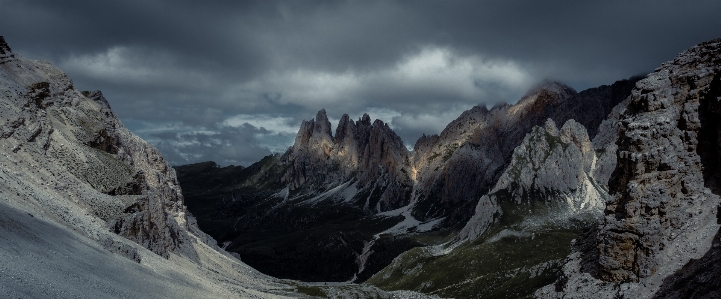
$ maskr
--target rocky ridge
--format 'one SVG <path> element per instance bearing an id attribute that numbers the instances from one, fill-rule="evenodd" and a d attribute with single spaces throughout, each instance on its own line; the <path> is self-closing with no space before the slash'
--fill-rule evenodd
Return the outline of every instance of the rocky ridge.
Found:
<path id="1" fill-rule="evenodd" d="M 524 221 L 517 229 L 530 230 L 542 226 L 569 227 L 583 222 L 592 223 L 601 217 L 604 201 L 608 196 L 607 191 L 603 185 L 599 183 L 593 175 L 598 162 L 597 152 L 593 147 L 583 126 L 571 119 L 566 122 L 560 131 L 552 120 L 548 119 L 543 127 L 535 127 L 526 136 L 523 141 L 514 151 L 512 160 L 492 190 L 481 198 L 475 210 L 475 214 L 467 223 L 458 235 L 460 239 L 472 242 L 483 234 L 489 226 L 499 220 L 504 211 L 498 203 L 503 201 L 527 208 L 528 212 Z"/>
<path id="2" fill-rule="evenodd" d="M 459 231 L 473 215 L 480 199 L 493 188 L 512 160 L 513 149 L 520 145 L 534 126 L 543 126 L 549 118 L 560 125 L 582 112 L 593 111 L 579 126 L 600 125 L 615 105 L 625 100 L 636 78 L 579 92 L 557 82 L 547 82 L 533 89 L 516 105 L 500 105 L 491 109 L 479 106 L 470 109 L 448 125 L 440 135 L 424 136 L 417 141 L 413 151 L 409 153 L 398 136 L 381 120 L 372 121 L 368 114 L 355 121 L 344 115 L 333 135 L 325 110 L 319 111 L 315 118 L 302 123 L 293 146 L 285 154 L 269 157 L 243 170 L 218 169 L 207 173 L 218 178 L 204 177 L 214 188 L 195 188 L 201 165 L 183 166 L 181 183 L 192 202 L 190 206 L 203 228 L 231 250 L 245 256 L 248 263 L 273 275 L 286 278 L 334 281 L 352 280 L 362 281 L 385 266 L 400 253 L 415 246 L 424 246 L 412 235 L 425 233 L 435 229 Z M 585 143 L 585 148 L 594 147 L 596 161 L 590 175 L 598 182 L 606 182 L 616 158 L 599 153 L 612 150 L 616 127 L 611 121 L 593 144 Z M 331 265 L 307 256 L 331 256 L 340 262 Z M 293 258 L 297 267 L 284 266 L 284 258 Z M 328 222 L 338 231 L 327 233 Z M 302 230 L 304 241 L 296 239 Z"/>
<path id="3" fill-rule="evenodd" d="M 437 217 L 447 217 L 447 224 L 463 223 L 473 215 L 474 208 L 479 198 L 491 189 L 510 162 L 513 151 L 522 141 L 525 135 L 535 126 L 541 126 L 549 118 L 560 125 L 573 118 L 588 130 L 590 138 L 595 138 L 599 127 L 612 111 L 615 106 L 620 103 L 628 96 L 633 85 L 639 78 L 633 77 L 613 84 L 577 92 L 569 87 L 557 82 L 547 82 L 530 91 L 516 105 L 501 105 L 489 110 L 482 107 L 477 107 L 465 112 L 439 135 L 425 136 L 418 140 L 412 159 L 419 187 L 418 196 L 419 206 L 413 214 L 419 219 L 425 219 Z M 605 148 L 607 141 L 596 148 Z"/>
<path id="4" fill-rule="evenodd" d="M 453 121 L 438 135 L 422 136 L 416 143 L 411 154 L 404 148 L 401 139 L 379 119 L 371 125 L 367 114 L 355 123 L 344 114 L 333 137 L 324 109 L 320 111 L 314 120 L 304 121 L 293 146 L 284 160 L 291 167 L 282 179 L 295 194 L 318 194 L 339 186 L 345 190 L 352 189 L 347 194 L 362 194 L 368 197 L 368 186 L 374 186 L 370 196 L 360 206 L 370 205 L 375 213 L 394 209 L 411 204 L 412 217 L 422 222 L 443 218 L 446 227 L 461 224 L 471 217 L 478 199 L 492 188 L 511 159 L 511 153 L 535 125 L 542 125 L 549 117 L 559 124 L 571 119 L 582 119 L 581 126 L 592 127 L 590 137 L 595 137 L 599 127 L 615 106 L 626 98 L 637 78 L 617 82 L 610 86 L 603 86 L 578 93 L 570 87 L 557 82 L 548 81 L 531 90 L 515 105 L 500 105 L 490 110 L 480 106 L 470 109 Z M 608 172 L 607 168 L 599 167 L 598 171 Z M 605 148 L 605 143 L 598 148 Z"/>
<path id="5" fill-rule="evenodd" d="M 155 148 L 128 131 L 117 118 L 100 92 L 79 92 L 65 73 L 47 62 L 26 59 L 13 53 L 0 36 L 0 172 L 0 260 L 0 297 L 29 298 L 273 298 L 308 297 L 308 292 L 332 293 L 339 298 L 351 296 L 389 298 L 394 295 L 369 286 L 345 285 L 338 287 L 324 287 L 276 279 L 260 273 L 218 247 L 213 239 L 198 229 L 195 218 L 189 215 L 174 171 Z M 403 296 L 423 296 L 406 292 Z"/>
<path id="6" fill-rule="evenodd" d="M 571 118 L 559 130 L 553 120 L 548 118 L 543 126 L 535 126 L 525 136 L 521 144 L 514 149 L 511 160 L 492 189 L 478 201 L 474 214 L 453 240 L 443 244 L 412 249 L 400 255 L 388 266 L 369 279 L 369 283 L 388 289 L 406 289 L 452 297 L 527 297 L 537 289 L 556 279 L 562 261 L 569 251 L 567 244 L 585 228 L 594 225 L 602 218 L 604 203 L 608 197 L 607 188 L 598 180 L 608 180 L 596 169 L 601 167 L 599 161 L 613 165 L 602 165 L 607 168 L 615 167 L 615 159 L 606 159 L 606 154 L 615 157 L 615 153 L 607 150 L 615 145 L 598 141 L 594 144 L 605 147 L 595 148 L 584 127 Z M 433 275 L 433 273 L 446 273 L 453 268 L 450 275 Z M 612 133 L 607 133 L 597 134 L 597 139 Z M 621 103 L 616 111 L 622 110 L 625 103 Z M 611 124 L 602 129 L 616 129 Z"/>
<path id="7" fill-rule="evenodd" d="M 346 114 L 342 115 L 334 137 L 331 133 L 331 128 L 325 110 L 320 110 L 314 120 L 304 121 L 296 137 L 294 145 L 286 155 L 285 163 L 289 164 L 288 170 L 280 181 L 289 183 L 289 192 L 305 194 L 317 194 L 342 185 L 351 190 L 353 197 L 345 199 L 369 211 L 380 212 L 397 208 L 409 204 L 412 182 L 408 175 L 408 152 L 401 140 L 386 124 L 379 120 L 372 122 L 367 114 L 355 122 Z"/>
<path id="8" fill-rule="evenodd" d="M 62 186 L 58 183 L 52 187 L 73 194 L 85 193 L 88 187 L 103 195 L 90 197 L 78 195 L 78 204 L 85 207 L 107 223 L 117 233 L 140 244 L 154 252 L 167 258 L 171 252 L 181 252 L 182 243 L 188 240 L 186 233 L 190 229 L 182 195 L 173 170 L 165 162 L 157 150 L 125 129 L 115 116 L 100 92 L 79 92 L 75 90 L 70 79 L 61 71 L 46 63 L 16 59 L 16 63 L 4 64 L 2 77 L 3 95 L 1 118 L 2 123 L 2 142 L 11 152 L 32 164 L 45 165 L 62 165 L 71 176 L 67 179 L 76 182 L 71 186 Z M 37 177 L 52 182 L 63 180 L 53 178 L 54 173 Z M 194 255 L 189 251 L 184 254 Z"/>
<path id="9" fill-rule="evenodd" d="M 564 274 L 555 284 L 539 290 L 535 296 L 543 298 L 585 298 L 592 294 L 599 298 L 649 298 L 660 290 L 665 290 L 665 280 L 685 265 L 695 265 L 690 261 L 701 258 L 708 252 L 719 229 L 718 218 L 718 176 L 719 146 L 718 104 L 721 93 L 721 39 L 700 44 L 680 54 L 672 61 L 665 63 L 638 83 L 633 91 L 626 111 L 622 113 L 617 155 L 618 163 L 609 182 L 611 197 L 606 203 L 604 220 L 598 229 L 585 234 L 564 267 Z M 712 292 L 696 296 L 711 296 Z M 685 266 L 684 271 L 695 271 Z"/>

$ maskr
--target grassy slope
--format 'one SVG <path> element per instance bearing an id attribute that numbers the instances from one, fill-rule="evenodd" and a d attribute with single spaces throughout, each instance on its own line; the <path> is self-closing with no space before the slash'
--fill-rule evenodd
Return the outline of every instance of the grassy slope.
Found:
<path id="1" fill-rule="evenodd" d="M 412 290 L 444 297 L 465 298 L 522 298 L 530 296 L 536 289 L 554 282 L 560 269 L 560 263 L 570 252 L 570 242 L 581 233 L 583 225 L 562 227 L 551 225 L 538 226 L 531 229 L 521 227 L 524 220 L 534 216 L 543 216 L 554 209 L 552 202 L 543 202 L 533 201 L 529 204 L 518 205 L 502 199 L 501 204 L 504 214 L 483 236 L 474 242 L 461 245 L 446 255 L 434 256 L 425 248 L 415 248 L 401 255 L 390 265 L 365 282 L 386 290 Z M 497 239 L 491 238 L 504 230 L 521 233 Z"/>
<path id="2" fill-rule="evenodd" d="M 584 228 L 594 221 L 592 215 L 578 215 L 568 219 L 559 213 L 567 209 L 564 197 L 559 194 L 525 194 L 521 196 L 521 204 L 517 203 L 509 190 L 502 189 L 492 194 L 497 200 L 503 212 L 500 218 L 478 239 L 473 242 L 461 245 L 446 255 L 433 256 L 428 249 L 416 248 L 401 255 L 390 265 L 372 277 L 366 282 L 386 290 L 395 290 L 406 289 L 445 297 L 466 298 L 522 298 L 530 296 L 536 289 L 554 282 L 558 275 L 562 261 L 570 252 L 570 241 L 578 236 Z M 553 147 L 564 146 L 557 137 L 546 134 L 536 134 L 532 138 L 545 138 Z M 520 175 L 516 164 L 529 163 L 523 155 L 515 155 L 514 164 L 509 167 L 511 174 Z M 520 188 L 515 183 L 508 187 L 515 190 Z M 530 140 L 536 144 L 540 140 Z"/>

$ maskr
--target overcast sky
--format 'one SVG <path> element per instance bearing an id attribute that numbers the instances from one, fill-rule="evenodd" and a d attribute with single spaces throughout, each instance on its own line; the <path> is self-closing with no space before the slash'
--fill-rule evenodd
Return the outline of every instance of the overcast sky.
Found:
<path id="1" fill-rule="evenodd" d="M 501 102 L 514 103 L 531 87 L 547 78 L 565 83 L 579 91 L 650 71 L 692 45 L 721 36 L 721 1 L 280 1 L 198 1 L 0 0 L 0 32 L 15 52 L 27 58 L 48 60 L 68 73 L 79 90 L 102 90 L 117 115 L 130 130 L 157 146 L 173 165 L 212 160 L 222 165 L 248 165 L 273 152 L 283 152 L 290 146 L 302 120 L 311 118 L 324 107 L 333 123 L 346 113 L 357 120 L 364 112 L 391 125 L 410 148 L 421 134 L 437 134 L 460 113 L 476 105 L 492 105 Z"/>

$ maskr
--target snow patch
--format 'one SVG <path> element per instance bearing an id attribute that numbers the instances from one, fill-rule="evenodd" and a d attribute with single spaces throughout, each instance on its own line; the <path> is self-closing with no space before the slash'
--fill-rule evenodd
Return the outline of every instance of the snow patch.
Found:
<path id="1" fill-rule="evenodd" d="M 351 185 L 351 181 L 349 181 L 344 183 L 322 193 L 314 197 L 304 201 L 303 204 L 314 205 L 326 199 L 333 198 L 340 194 L 344 200 L 347 200 L 348 193 L 356 192 L 354 187 L 349 189 L 354 189 L 350 191 L 345 189 Z"/>
<path id="2" fill-rule="evenodd" d="M 376 240 L 379 236 L 385 234 L 398 235 L 410 232 L 424 232 L 432 230 L 435 226 L 441 222 L 445 217 L 434 219 L 426 222 L 422 222 L 416 219 L 411 215 L 412 205 L 408 205 L 408 206 L 378 214 L 380 216 L 394 217 L 397 216 L 403 216 L 404 220 L 398 223 L 394 226 L 373 236 Z"/>

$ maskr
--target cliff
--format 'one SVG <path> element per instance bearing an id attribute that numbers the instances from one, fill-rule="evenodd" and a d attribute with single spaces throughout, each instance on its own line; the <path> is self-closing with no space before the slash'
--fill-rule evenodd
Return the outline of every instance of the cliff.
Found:
<path id="1" fill-rule="evenodd" d="M 521 144 L 514 149 L 512 160 L 492 190 L 481 198 L 472 217 L 460 232 L 459 238 L 471 242 L 478 238 L 495 222 L 499 221 L 504 212 L 500 203 L 506 203 L 506 213 L 512 212 L 524 219 L 515 229 L 531 231 L 542 226 L 552 226 L 558 228 L 570 228 L 583 223 L 592 223 L 601 217 L 604 201 L 608 197 L 607 190 L 593 177 L 593 171 L 598 165 L 597 151 L 592 147 L 585 128 L 573 120 L 568 120 L 560 131 L 552 120 L 548 119 L 544 127 L 535 127 L 526 136 Z"/>
<path id="2" fill-rule="evenodd" d="M 449 124 L 440 135 L 425 136 L 418 140 L 412 158 L 413 167 L 417 184 L 417 203 L 413 215 L 420 219 L 444 217 L 447 226 L 464 223 L 472 216 L 478 199 L 487 193 L 496 183 L 511 161 L 513 152 L 522 142 L 527 133 L 535 126 L 543 126 L 548 118 L 559 124 L 565 124 L 569 119 L 573 119 L 587 130 L 590 140 L 595 138 L 603 121 L 612 113 L 613 109 L 629 95 L 634 83 L 641 78 L 632 77 L 612 84 L 586 90 L 578 93 L 569 87 L 558 82 L 547 82 L 529 91 L 517 104 L 496 106 L 490 111 L 483 107 L 474 107 Z M 608 137 L 599 139 L 596 149 L 605 149 L 610 142 Z M 614 134 L 614 128 L 608 128 L 603 135 Z M 596 171 L 604 172 L 608 176 L 606 168 L 599 167 Z M 599 164 L 604 165 L 616 162 L 611 160 Z M 606 178 L 600 178 L 604 183 Z"/>
<path id="3" fill-rule="evenodd" d="M 591 294 L 598 298 L 649 298 L 674 292 L 669 286 L 680 281 L 690 273 L 713 273 L 713 269 L 698 269 L 714 256 L 712 245 L 718 231 L 719 141 L 718 103 L 721 95 L 721 39 L 700 44 L 678 55 L 673 61 L 667 62 L 636 84 L 629 101 L 628 108 L 621 114 L 617 156 L 618 162 L 609 182 L 609 190 L 612 196 L 606 203 L 603 221 L 596 230 L 589 232 L 579 239 L 575 250 L 564 267 L 564 274 L 556 283 L 537 292 L 539 298 L 587 298 Z M 693 296 L 718 296 L 718 289 L 703 287 Z M 705 262 L 694 262 L 698 258 Z"/>
<path id="4" fill-rule="evenodd" d="M 335 136 L 331 135 L 330 123 L 327 118 L 325 110 L 320 110 L 314 120 L 303 122 L 297 135 L 293 146 L 287 154 L 284 162 L 290 166 L 281 181 L 289 183 L 289 191 L 299 195 L 318 194 L 342 185 L 346 189 L 350 189 L 350 195 L 346 200 L 366 210 L 380 212 L 394 209 L 409 204 L 412 182 L 408 176 L 409 166 L 408 150 L 404 146 L 399 136 L 383 122 L 379 120 L 372 122 L 367 114 L 357 121 L 351 120 L 347 114 L 343 115 L 337 127 Z"/>
<path id="5" fill-rule="evenodd" d="M 156 149 L 127 130 L 117 118 L 100 92 L 79 92 L 65 73 L 47 62 L 26 59 L 13 53 L 0 36 L 0 241 L 0 257 L 4 260 L 0 277 L 0 294 L 10 297 L 95 298 L 158 298 L 259 297 L 272 298 L 292 296 L 295 288 L 251 269 L 217 247 L 214 240 L 200 231 L 185 207 L 175 173 Z"/>

